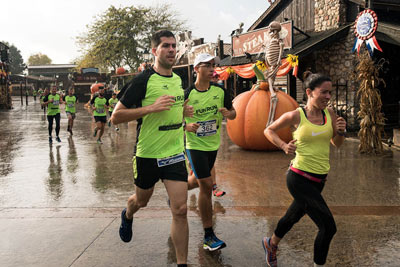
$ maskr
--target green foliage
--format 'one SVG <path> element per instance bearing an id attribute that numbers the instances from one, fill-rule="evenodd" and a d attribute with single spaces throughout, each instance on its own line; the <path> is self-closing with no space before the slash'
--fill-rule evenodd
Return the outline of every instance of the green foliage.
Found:
<path id="1" fill-rule="evenodd" d="M 31 55 L 28 60 L 28 65 L 32 66 L 33 65 L 48 65 L 52 63 L 52 61 L 47 55 L 40 53 L 32 55 Z"/>
<path id="2" fill-rule="evenodd" d="M 95 17 L 95 21 L 90 25 L 87 26 L 89 32 L 77 37 L 77 42 L 80 46 L 83 52 L 83 56 L 77 61 L 87 68 L 90 64 L 101 68 L 110 68 L 115 69 L 121 66 L 128 66 L 132 69 L 137 69 L 140 64 L 144 61 L 143 57 L 143 53 L 146 49 L 150 51 L 150 39 L 152 34 L 156 31 L 162 29 L 167 29 L 173 32 L 185 29 L 185 22 L 178 19 L 177 13 L 171 10 L 169 5 L 165 4 L 154 7 L 131 6 L 118 8 L 111 6 L 103 13 Z"/>
<path id="3" fill-rule="evenodd" d="M 12 44 L 10 45 L 9 43 L 2 41 L 3 43 L 9 47 L 9 56 L 10 68 L 10 72 L 13 74 L 21 74 L 25 68 L 25 65 L 23 61 L 23 58 L 19 49 Z"/>

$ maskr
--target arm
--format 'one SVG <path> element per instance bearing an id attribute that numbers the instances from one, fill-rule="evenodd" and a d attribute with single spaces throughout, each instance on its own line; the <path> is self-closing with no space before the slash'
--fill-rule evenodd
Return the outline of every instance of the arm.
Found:
<path id="1" fill-rule="evenodd" d="M 342 145 L 345 139 L 346 123 L 346 122 L 343 117 L 338 117 L 333 110 L 334 109 L 328 108 L 332 121 L 333 132 L 333 136 L 331 139 L 331 144 L 338 148 Z"/>
<path id="2" fill-rule="evenodd" d="M 277 131 L 283 128 L 292 127 L 299 124 L 300 118 L 299 112 L 297 110 L 288 112 L 284 114 L 264 130 L 264 134 L 268 139 L 272 143 L 283 150 L 287 154 L 294 154 L 296 149 L 296 145 L 295 144 L 296 140 L 293 140 L 288 143 L 284 141 L 278 136 Z"/>
<path id="3" fill-rule="evenodd" d="M 148 114 L 153 113 L 161 112 L 162 111 L 169 110 L 175 101 L 173 96 L 163 95 L 156 100 L 153 104 L 144 107 L 134 108 L 127 108 L 121 101 L 117 103 L 115 110 L 112 114 L 111 121 L 114 125 L 125 122 L 136 120 L 143 117 Z"/>
<path id="4" fill-rule="evenodd" d="M 225 108 L 221 108 L 220 107 L 219 112 L 221 112 L 223 116 L 230 120 L 232 120 L 236 118 L 236 112 L 234 108 L 232 107 L 229 111 L 228 109 L 224 107 Z"/>

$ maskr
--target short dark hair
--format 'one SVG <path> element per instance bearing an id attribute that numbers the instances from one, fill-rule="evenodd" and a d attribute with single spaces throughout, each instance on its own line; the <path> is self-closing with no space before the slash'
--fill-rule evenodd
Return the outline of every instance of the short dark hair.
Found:
<path id="1" fill-rule="evenodd" d="M 310 71 L 305 71 L 303 74 L 304 85 L 305 89 L 309 89 L 308 88 L 313 91 L 316 87 L 318 87 L 323 83 L 327 81 L 331 82 L 331 79 L 327 76 L 323 74 L 319 73 L 315 73 L 315 74 Z"/>
<path id="2" fill-rule="evenodd" d="M 151 46 L 152 48 L 156 48 L 161 42 L 161 37 L 171 37 L 175 38 L 174 34 L 170 31 L 166 30 L 160 30 L 153 34 L 153 36 L 151 38 Z"/>

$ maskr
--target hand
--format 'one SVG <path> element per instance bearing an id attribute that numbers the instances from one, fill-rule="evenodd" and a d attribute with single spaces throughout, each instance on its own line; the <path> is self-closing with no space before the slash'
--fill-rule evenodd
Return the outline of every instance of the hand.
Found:
<path id="1" fill-rule="evenodd" d="M 295 139 L 293 140 L 291 140 L 288 144 L 284 144 L 283 149 L 286 154 L 289 154 L 294 155 L 297 148 L 296 144 L 294 143 L 298 140 Z"/>
<path id="2" fill-rule="evenodd" d="M 188 100 L 185 100 L 183 107 L 184 112 L 183 110 L 184 117 L 193 117 L 194 114 L 194 110 L 193 106 L 189 105 L 188 106 L 188 101 L 189 103 L 190 99 L 186 99 Z"/>
<path id="3" fill-rule="evenodd" d="M 196 133 L 198 128 L 199 128 L 200 125 L 196 123 L 188 123 L 190 124 L 186 124 L 185 129 L 186 131 Z"/>
<path id="4" fill-rule="evenodd" d="M 224 117 L 229 117 L 230 113 L 230 111 L 224 107 L 223 108 L 219 108 L 218 111 L 221 112 Z"/>
<path id="5" fill-rule="evenodd" d="M 336 121 L 336 127 L 337 133 L 341 133 L 341 134 L 345 133 L 346 129 L 346 122 L 343 117 L 338 117 Z"/>
<path id="6" fill-rule="evenodd" d="M 153 112 L 161 112 L 166 110 L 170 110 L 171 106 L 175 103 L 174 97 L 172 96 L 164 95 L 156 99 L 156 101 L 151 105 L 152 111 Z"/>

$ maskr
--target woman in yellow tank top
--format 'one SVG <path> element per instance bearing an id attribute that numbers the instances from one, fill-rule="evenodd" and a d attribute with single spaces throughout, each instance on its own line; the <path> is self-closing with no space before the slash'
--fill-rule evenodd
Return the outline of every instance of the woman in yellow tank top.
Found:
<path id="1" fill-rule="evenodd" d="M 287 174 L 287 187 L 294 199 L 286 213 L 280 220 L 271 238 L 264 237 L 262 241 L 268 266 L 277 266 L 276 252 L 279 242 L 292 227 L 296 223 L 306 214 L 312 219 L 319 229 L 314 245 L 314 266 L 324 266 L 327 256 L 330 243 L 336 231 L 335 221 L 326 203 L 321 194 L 329 171 L 329 156 L 330 142 L 336 147 L 341 146 L 345 138 L 346 121 L 341 117 L 337 117 L 334 111 L 327 106 L 331 97 L 332 83 L 330 78 L 321 74 L 313 74 L 307 71 L 304 76 L 307 99 L 306 106 L 284 114 L 264 131 L 267 138 L 286 153 L 295 155 Z M 277 134 L 278 129 L 291 127 L 294 139 L 288 143 L 284 142 Z"/>

